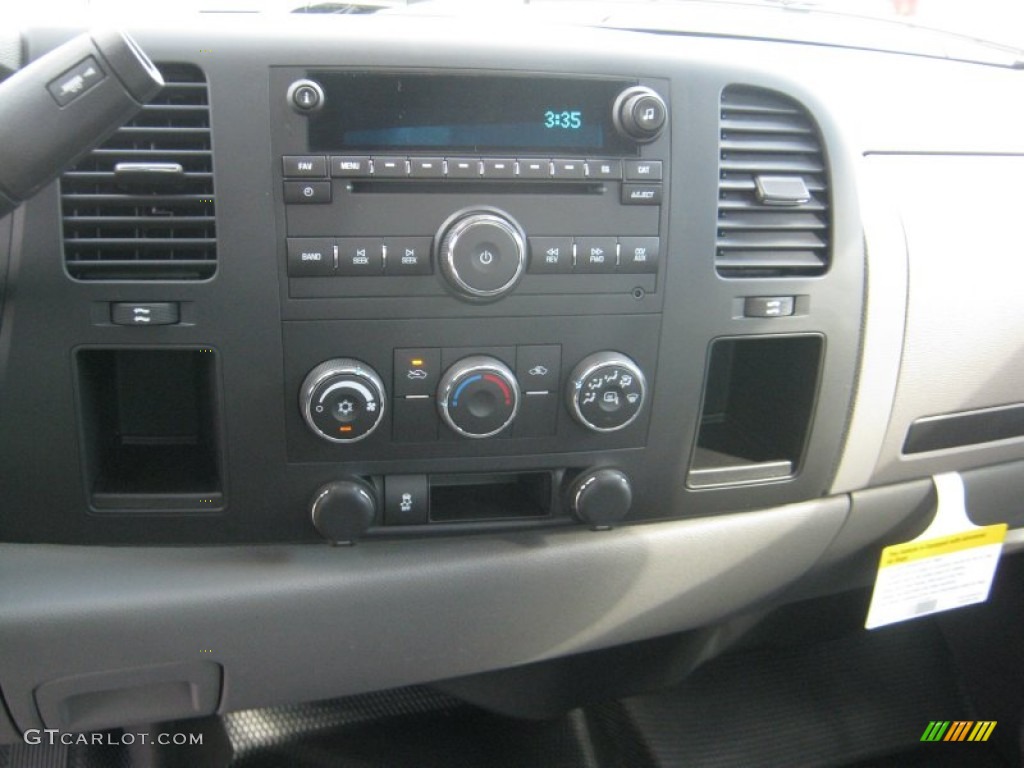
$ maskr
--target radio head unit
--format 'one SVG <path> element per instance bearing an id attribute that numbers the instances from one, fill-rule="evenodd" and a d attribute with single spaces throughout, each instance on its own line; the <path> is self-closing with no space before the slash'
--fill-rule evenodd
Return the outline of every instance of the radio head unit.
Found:
<path id="1" fill-rule="evenodd" d="M 447 316 L 459 302 L 482 304 L 501 302 L 503 311 L 514 314 L 557 314 L 565 309 L 542 296 L 618 295 L 621 309 L 652 311 L 651 300 L 637 308 L 636 302 L 657 293 L 663 269 L 669 165 L 667 82 L 610 77 L 441 71 L 395 71 L 281 67 L 271 73 L 275 93 L 274 150 L 279 162 L 282 235 L 280 249 L 288 299 L 409 299 L 419 316 Z M 541 298 L 518 307 L 515 299 Z M 400 315 L 407 307 L 390 307 Z"/>

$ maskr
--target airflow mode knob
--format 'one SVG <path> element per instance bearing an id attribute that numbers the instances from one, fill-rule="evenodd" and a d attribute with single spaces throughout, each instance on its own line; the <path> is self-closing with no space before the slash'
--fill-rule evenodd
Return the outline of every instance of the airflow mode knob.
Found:
<path id="1" fill-rule="evenodd" d="M 646 396 L 646 382 L 641 369 L 629 358 L 617 352 L 607 351 L 590 355 L 579 363 L 573 371 L 569 384 L 568 398 L 571 412 L 577 421 L 586 428 L 596 432 L 613 432 L 625 428 L 637 418 L 644 404 Z"/>

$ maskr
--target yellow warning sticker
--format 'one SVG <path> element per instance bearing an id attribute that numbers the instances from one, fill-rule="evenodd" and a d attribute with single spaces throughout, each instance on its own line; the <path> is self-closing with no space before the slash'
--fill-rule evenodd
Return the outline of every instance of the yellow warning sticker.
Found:
<path id="1" fill-rule="evenodd" d="M 882 550 L 878 572 L 865 626 L 871 629 L 914 618 L 987 601 L 1007 530 L 1006 523 L 975 527 L 966 513 L 962 480 L 956 472 L 933 477 L 938 497 L 938 504 L 933 522 L 923 534 L 912 541 L 888 546 Z"/>
<path id="2" fill-rule="evenodd" d="M 926 558 L 939 556 L 992 544 L 1003 544 L 1007 529 L 1007 524 L 998 524 L 924 541 L 914 541 L 890 546 L 883 549 L 879 568 L 884 568 Z"/>

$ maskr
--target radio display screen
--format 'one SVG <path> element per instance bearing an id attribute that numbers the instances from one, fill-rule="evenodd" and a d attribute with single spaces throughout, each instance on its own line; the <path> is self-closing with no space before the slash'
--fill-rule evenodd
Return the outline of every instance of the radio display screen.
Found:
<path id="1" fill-rule="evenodd" d="M 512 152 L 636 155 L 635 145 L 615 131 L 612 115 L 615 98 L 631 81 L 537 76 L 446 75 L 407 73 L 351 73 L 334 71 L 309 73 L 325 89 L 324 107 L 309 117 L 309 151 L 424 151 L 479 153 Z"/>

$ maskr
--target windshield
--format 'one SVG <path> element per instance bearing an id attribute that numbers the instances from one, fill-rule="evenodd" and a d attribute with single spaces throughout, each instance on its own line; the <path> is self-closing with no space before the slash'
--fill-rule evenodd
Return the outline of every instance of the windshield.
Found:
<path id="1" fill-rule="evenodd" d="M 833 31 L 836 26 L 873 24 L 879 39 L 891 37 L 894 31 L 937 31 L 961 38 L 1024 50 L 1024 3 L 1020 0 L 810 0 L 349 0 L 122 0 L 23 0 L 11 2 L 0 14 L 10 13 L 48 20 L 114 19 L 122 21 L 148 16 L 163 17 L 197 13 L 276 14 L 289 13 L 463 15 L 532 14 L 563 23 L 634 28 L 658 31 L 730 34 L 755 37 L 762 26 L 772 39 L 786 39 L 785 29 L 792 29 L 792 39 L 816 42 L 814 28 Z M 833 42 L 834 37 L 821 33 L 820 42 Z M 888 41 L 884 47 L 891 50 L 895 45 Z"/>

